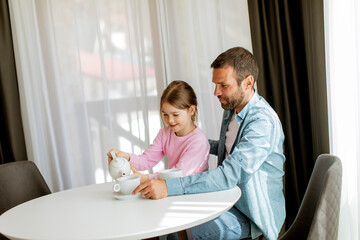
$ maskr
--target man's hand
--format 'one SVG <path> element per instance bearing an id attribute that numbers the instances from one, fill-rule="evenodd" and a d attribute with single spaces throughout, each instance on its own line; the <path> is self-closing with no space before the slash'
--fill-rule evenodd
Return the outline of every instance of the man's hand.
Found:
<path id="1" fill-rule="evenodd" d="M 165 180 L 151 180 L 139 185 L 133 192 L 133 195 L 137 194 L 139 192 L 144 196 L 147 198 L 154 199 L 159 199 L 164 198 L 168 196 L 167 187 Z"/>

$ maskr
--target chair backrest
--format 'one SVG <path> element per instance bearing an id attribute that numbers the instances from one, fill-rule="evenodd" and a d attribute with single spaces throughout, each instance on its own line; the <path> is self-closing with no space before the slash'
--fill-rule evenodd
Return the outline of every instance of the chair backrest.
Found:
<path id="1" fill-rule="evenodd" d="M 51 193 L 49 188 L 37 167 L 33 162 L 29 161 L 19 161 L 0 165 L 0 215 L 9 209 L 22 203 Z"/>
<path id="2" fill-rule="evenodd" d="M 342 178 L 342 167 L 340 159 L 338 157 L 328 154 L 322 154 L 317 159 L 308 185 L 298 213 L 291 227 L 281 236 L 280 240 L 295 239 L 326 239 L 328 240 L 337 239 L 338 232 L 339 214 L 341 190 Z"/>

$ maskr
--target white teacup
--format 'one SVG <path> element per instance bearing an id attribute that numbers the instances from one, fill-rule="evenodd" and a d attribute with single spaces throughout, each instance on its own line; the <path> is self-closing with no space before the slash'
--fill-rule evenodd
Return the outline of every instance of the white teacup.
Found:
<path id="1" fill-rule="evenodd" d="M 140 176 L 138 176 L 132 175 L 134 176 L 129 176 L 121 177 L 116 179 L 116 183 L 113 186 L 113 190 L 114 192 L 118 192 L 122 194 L 127 195 L 131 194 L 135 188 L 139 185 L 140 185 Z"/>
<path id="2" fill-rule="evenodd" d="M 168 179 L 182 177 L 182 169 L 177 168 L 173 168 L 171 169 L 167 169 L 160 172 L 159 175 L 161 179 Z"/>

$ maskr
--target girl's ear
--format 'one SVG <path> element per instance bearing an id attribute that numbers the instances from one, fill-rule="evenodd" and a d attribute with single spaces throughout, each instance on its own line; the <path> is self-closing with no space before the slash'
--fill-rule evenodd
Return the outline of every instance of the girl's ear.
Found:
<path id="1" fill-rule="evenodd" d="M 191 105 L 188 110 L 188 112 L 192 115 L 196 114 L 195 113 L 196 107 L 195 105 Z"/>

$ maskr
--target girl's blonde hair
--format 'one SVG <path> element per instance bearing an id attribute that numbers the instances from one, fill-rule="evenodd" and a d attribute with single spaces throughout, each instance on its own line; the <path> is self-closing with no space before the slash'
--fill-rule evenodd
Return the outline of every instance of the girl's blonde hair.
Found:
<path id="1" fill-rule="evenodd" d="M 174 81 L 172 81 L 166 88 L 163 93 L 161 97 L 160 104 L 160 113 L 162 110 L 162 105 L 166 102 L 175 107 L 179 109 L 189 109 L 193 104 L 195 107 L 195 111 L 191 118 L 194 123 L 197 119 L 198 112 L 197 109 L 197 98 L 195 93 L 193 89 L 189 84 L 184 81 L 178 80 Z M 164 120 L 162 114 L 161 117 L 162 121 L 164 124 Z"/>

